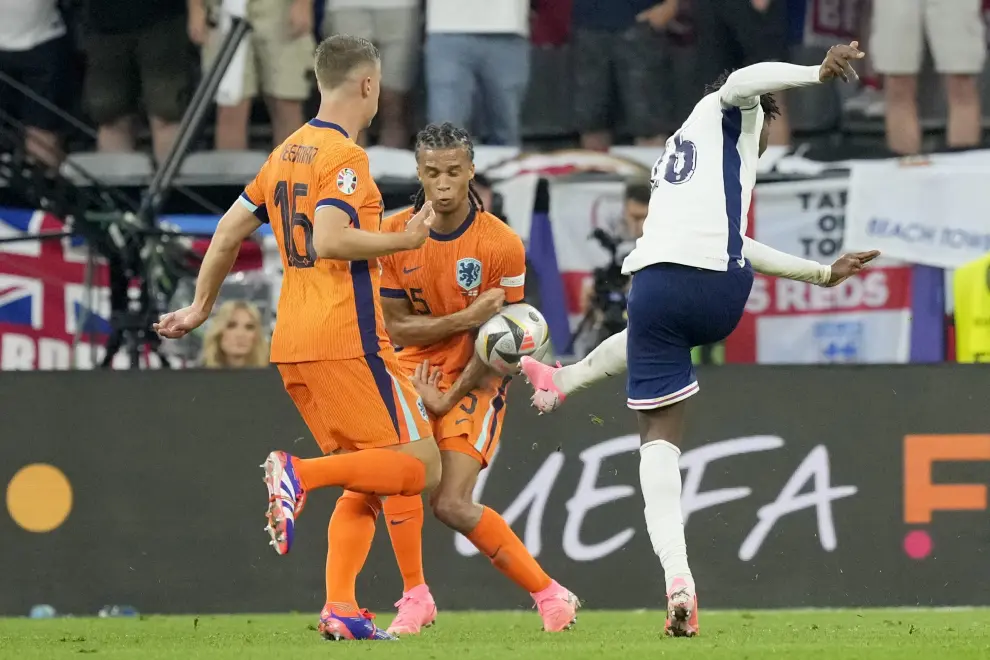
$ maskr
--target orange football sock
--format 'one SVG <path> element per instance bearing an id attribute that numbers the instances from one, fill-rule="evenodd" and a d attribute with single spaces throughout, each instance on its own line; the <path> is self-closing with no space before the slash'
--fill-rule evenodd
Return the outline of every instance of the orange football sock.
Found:
<path id="1" fill-rule="evenodd" d="M 338 613 L 346 616 L 356 614 L 358 609 L 355 593 L 355 584 L 357 576 L 363 567 L 370 550 L 375 531 L 375 523 L 381 508 L 381 501 L 377 496 L 345 491 L 343 495 L 338 499 L 328 527 L 328 551 L 326 567 L 326 580 L 327 602 Z"/>
<path id="2" fill-rule="evenodd" d="M 480 521 L 467 537 L 479 550 L 486 555 L 497 569 L 518 585 L 530 593 L 536 593 L 549 587 L 552 581 L 528 551 L 523 543 L 499 514 L 485 506 Z"/>
<path id="3" fill-rule="evenodd" d="M 421 495 L 414 496 L 390 496 L 384 502 L 383 509 L 398 566 L 403 579 L 403 591 L 407 592 L 425 583 L 422 555 L 422 531 L 424 520 L 424 509 Z"/>
<path id="4" fill-rule="evenodd" d="M 341 487 L 347 490 L 376 495 L 417 495 L 423 491 L 426 477 L 425 466 L 419 459 L 395 450 L 376 448 L 339 455 L 332 455 L 309 459 L 293 458 L 294 470 L 306 490 L 331 486 Z"/>

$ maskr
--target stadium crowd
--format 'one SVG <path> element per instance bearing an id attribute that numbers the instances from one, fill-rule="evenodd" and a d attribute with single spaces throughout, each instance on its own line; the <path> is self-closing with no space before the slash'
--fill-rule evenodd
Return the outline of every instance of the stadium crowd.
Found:
<path id="1" fill-rule="evenodd" d="M 720 71 L 763 60 L 786 60 L 798 45 L 817 47 L 857 35 L 872 58 L 858 90 L 844 100 L 847 117 L 885 118 L 887 148 L 895 154 L 916 154 L 923 146 L 918 107 L 918 77 L 927 43 L 937 73 L 943 76 L 948 111 L 946 146 L 963 149 L 979 144 L 982 137 L 979 78 L 986 59 L 982 0 L 505 0 L 247 0 L 247 17 L 253 28 L 218 94 L 212 140 L 215 149 L 238 149 L 280 142 L 314 110 L 313 48 L 321 35 L 348 33 L 374 40 L 383 54 L 383 91 L 380 115 L 363 142 L 408 149 L 412 135 L 421 123 L 448 121 L 470 127 L 482 144 L 515 145 L 530 137 L 525 114 L 558 116 L 554 105 L 567 104 L 572 134 L 585 149 L 605 150 L 615 141 L 661 145 Z M 167 154 L 202 67 L 210 62 L 230 21 L 221 0 L 36 0 L 0 0 L 0 71 L 49 102 L 98 126 L 95 149 L 108 152 L 140 149 L 146 134 L 159 161 Z M 29 128 L 27 139 L 39 156 L 56 161 L 66 138 L 62 118 L 11 90 L 6 79 L 0 109 Z M 790 146 L 793 125 L 785 102 L 782 121 L 775 122 L 770 144 Z M 68 148 L 93 148 L 69 140 Z"/>

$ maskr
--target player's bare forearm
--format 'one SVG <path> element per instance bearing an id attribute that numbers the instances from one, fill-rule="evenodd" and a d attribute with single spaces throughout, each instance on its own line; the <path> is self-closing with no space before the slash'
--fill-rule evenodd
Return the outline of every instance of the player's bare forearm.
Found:
<path id="1" fill-rule="evenodd" d="M 468 308 L 446 316 L 437 317 L 415 314 L 411 304 L 407 298 L 396 299 L 382 296 L 382 307 L 388 333 L 393 343 L 400 346 L 423 346 L 435 344 L 448 338 L 475 329 L 479 324 Z"/>
<path id="2" fill-rule="evenodd" d="M 194 306 L 208 313 L 212 308 L 221 286 L 234 264 L 244 240 L 260 227 L 261 223 L 254 214 L 236 201 L 221 219 L 202 262 L 197 279 Z"/>
<path id="3" fill-rule="evenodd" d="M 497 373 L 482 361 L 479 355 L 474 354 L 460 375 L 444 395 L 443 404 L 447 411 L 451 410 L 458 402 Z"/>
<path id="4" fill-rule="evenodd" d="M 744 237 L 744 253 L 755 271 L 763 274 L 820 285 L 828 283 L 831 277 L 831 266 L 821 264 L 815 261 L 802 258 L 779 251 L 756 241 L 748 237 Z"/>
<path id="5" fill-rule="evenodd" d="M 351 216 L 339 207 L 328 206 L 317 209 L 315 216 L 313 238 L 313 246 L 319 258 L 349 261 L 368 260 L 386 256 L 416 247 L 414 237 L 407 232 L 375 233 L 351 227 Z"/>
<path id="6" fill-rule="evenodd" d="M 327 240 L 323 241 L 322 245 L 316 245 L 316 239 L 314 235 L 314 246 L 319 257 L 339 260 L 352 261 L 368 260 L 386 256 L 409 249 L 409 239 L 402 233 L 395 233 L 379 234 L 348 227 L 340 230 Z"/>
<path id="7" fill-rule="evenodd" d="M 723 103 L 731 106 L 750 107 L 758 103 L 761 95 L 794 88 L 820 84 L 819 66 L 803 66 L 780 62 L 762 62 L 737 70 L 730 74 L 719 93 Z"/>

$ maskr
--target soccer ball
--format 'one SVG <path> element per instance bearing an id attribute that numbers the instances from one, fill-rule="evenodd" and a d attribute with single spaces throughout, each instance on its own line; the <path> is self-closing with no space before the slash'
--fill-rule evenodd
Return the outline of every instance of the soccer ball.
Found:
<path id="1" fill-rule="evenodd" d="M 478 333 L 475 344 L 476 351 L 485 363 L 500 373 L 508 375 L 518 373 L 520 359 L 524 356 L 529 356 L 537 360 L 542 359 L 549 349 L 550 343 L 548 326 L 542 314 L 534 307 L 525 303 L 507 305 L 501 312 L 482 325 Z"/>

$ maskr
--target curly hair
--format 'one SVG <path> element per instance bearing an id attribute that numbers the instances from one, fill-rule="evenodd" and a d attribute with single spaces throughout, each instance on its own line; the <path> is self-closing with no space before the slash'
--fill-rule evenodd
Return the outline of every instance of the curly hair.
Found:
<path id="1" fill-rule="evenodd" d="M 768 93 L 760 96 L 760 104 L 764 112 L 765 120 L 768 124 L 781 114 L 780 110 L 772 93 Z M 733 71 L 725 70 L 714 82 L 706 86 L 705 90 L 705 94 L 716 92 L 722 88 Z"/>
<path id="2" fill-rule="evenodd" d="M 468 131 L 449 122 L 445 122 L 441 124 L 429 124 L 417 134 L 414 149 L 418 161 L 421 151 L 428 150 L 463 149 L 472 163 L 474 158 L 474 144 Z M 472 179 L 469 183 L 469 200 L 479 211 L 485 211 L 484 205 Z M 412 198 L 414 210 L 419 211 L 425 202 L 425 189 L 421 186 Z"/>

